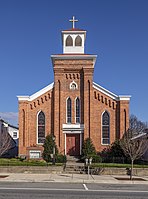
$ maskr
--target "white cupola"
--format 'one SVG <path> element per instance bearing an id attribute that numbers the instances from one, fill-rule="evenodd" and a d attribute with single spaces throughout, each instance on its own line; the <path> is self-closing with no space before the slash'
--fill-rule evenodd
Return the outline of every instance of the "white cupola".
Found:
<path id="1" fill-rule="evenodd" d="M 86 31 L 84 30 L 79 29 L 75 28 L 75 22 L 79 21 L 74 19 L 76 18 L 73 15 L 73 19 L 68 21 L 73 23 L 72 29 L 62 31 L 62 36 L 63 52 L 65 54 L 84 54 L 84 48 L 86 33 Z"/>

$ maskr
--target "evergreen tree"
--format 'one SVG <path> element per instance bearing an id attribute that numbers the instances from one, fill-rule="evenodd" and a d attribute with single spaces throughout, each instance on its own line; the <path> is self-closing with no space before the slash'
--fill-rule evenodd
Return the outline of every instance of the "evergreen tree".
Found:
<path id="1" fill-rule="evenodd" d="M 51 162 L 52 160 L 51 154 L 53 154 L 54 153 L 54 149 L 55 149 L 55 157 L 58 153 L 58 150 L 56 144 L 55 145 L 55 140 L 53 139 L 53 135 L 51 134 L 49 135 L 47 135 L 43 146 L 44 148 L 43 154 L 42 155 L 43 159 L 47 162 Z"/>
<path id="2" fill-rule="evenodd" d="M 111 144 L 110 150 L 110 154 L 108 154 L 112 157 L 125 157 L 125 155 L 123 149 L 122 149 L 120 144 L 120 140 L 116 140 L 115 142 Z"/>
<path id="3" fill-rule="evenodd" d="M 86 138 L 84 141 L 82 148 L 82 154 L 83 158 L 88 158 L 92 156 L 92 155 L 96 155 L 96 151 L 92 141 L 90 138 Z"/>

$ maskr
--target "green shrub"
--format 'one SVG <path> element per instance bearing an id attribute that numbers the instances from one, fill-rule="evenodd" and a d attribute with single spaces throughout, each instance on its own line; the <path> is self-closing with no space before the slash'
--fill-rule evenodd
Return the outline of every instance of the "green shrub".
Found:
<path id="1" fill-rule="evenodd" d="M 59 154 L 58 153 L 58 150 L 56 144 L 55 145 L 55 140 L 53 139 L 53 135 L 51 134 L 49 135 L 47 135 L 43 146 L 44 148 L 44 150 L 42 156 L 44 160 L 48 163 L 48 162 L 52 162 L 51 154 L 53 154 L 53 150 L 55 147 L 55 155 Z"/>
<path id="2" fill-rule="evenodd" d="M 107 163 L 128 163 L 128 158 L 125 156 L 123 151 L 120 145 L 120 140 L 116 140 L 116 141 L 106 148 L 105 148 L 100 152 L 97 154 L 100 155 L 102 158 L 102 162 Z"/>
<path id="3" fill-rule="evenodd" d="M 96 155 L 96 151 L 92 141 L 90 138 L 86 138 L 84 141 L 82 148 L 82 159 L 89 158 L 93 156 L 91 155 Z"/>
<path id="4" fill-rule="evenodd" d="M 66 163 L 67 160 L 66 155 L 58 154 L 56 156 L 56 163 Z"/>
<path id="5" fill-rule="evenodd" d="M 92 158 L 92 162 L 95 163 L 101 163 L 102 161 L 102 160 L 101 156 L 97 155 L 93 155 Z"/>

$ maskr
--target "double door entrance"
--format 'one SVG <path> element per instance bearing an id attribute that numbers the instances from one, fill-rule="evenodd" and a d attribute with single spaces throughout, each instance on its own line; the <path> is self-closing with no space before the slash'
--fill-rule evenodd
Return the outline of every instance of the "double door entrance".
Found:
<path id="1" fill-rule="evenodd" d="M 66 154 L 72 156 L 79 156 L 80 154 L 80 134 L 66 134 Z"/>

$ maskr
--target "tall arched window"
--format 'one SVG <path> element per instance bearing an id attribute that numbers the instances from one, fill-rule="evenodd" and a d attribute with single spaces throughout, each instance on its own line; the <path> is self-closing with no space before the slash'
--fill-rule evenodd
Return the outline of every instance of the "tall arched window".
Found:
<path id="1" fill-rule="evenodd" d="M 67 123 L 71 123 L 72 119 L 71 108 L 71 101 L 70 96 L 67 100 Z"/>
<path id="2" fill-rule="evenodd" d="M 45 115 L 41 110 L 38 115 L 38 143 L 40 144 L 44 143 L 45 137 Z"/>
<path id="3" fill-rule="evenodd" d="M 110 144 L 110 117 L 108 112 L 106 111 L 105 111 L 102 116 L 102 144 Z"/>
<path id="4" fill-rule="evenodd" d="M 80 102 L 79 98 L 76 98 L 75 108 L 76 110 L 76 123 L 80 123 Z"/>
<path id="5" fill-rule="evenodd" d="M 73 40 L 71 36 L 69 35 L 66 39 L 66 46 L 73 46 Z"/>
<path id="6" fill-rule="evenodd" d="M 75 46 L 82 46 L 82 38 L 78 35 L 75 40 Z"/>
<path id="7" fill-rule="evenodd" d="M 23 146 L 25 146 L 25 110 L 23 108 L 22 112 L 23 122 Z"/>
<path id="8" fill-rule="evenodd" d="M 124 132 L 126 132 L 126 110 L 124 108 Z"/>

